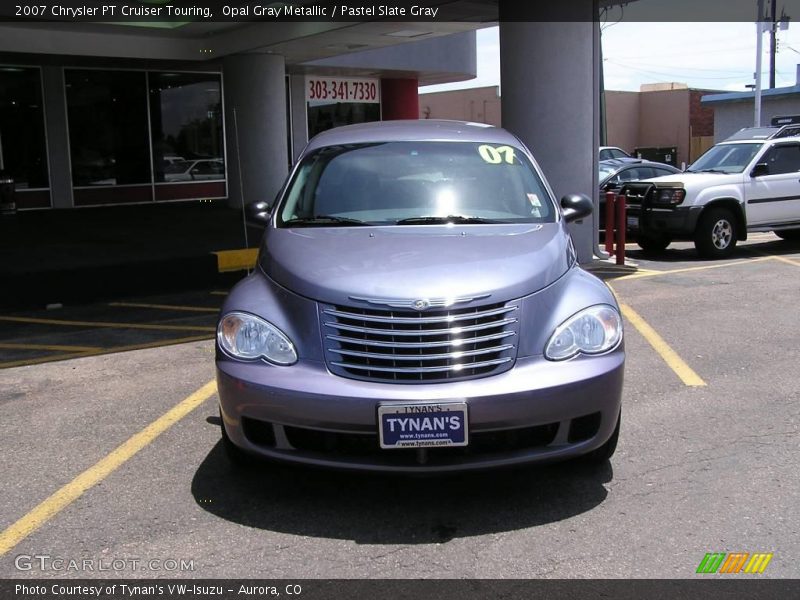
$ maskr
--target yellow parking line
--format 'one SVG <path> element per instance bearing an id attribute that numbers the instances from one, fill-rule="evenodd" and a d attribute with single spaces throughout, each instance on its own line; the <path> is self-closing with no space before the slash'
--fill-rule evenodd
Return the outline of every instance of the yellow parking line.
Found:
<path id="1" fill-rule="evenodd" d="M 202 331 L 211 332 L 215 331 L 215 327 L 207 326 L 198 326 L 158 325 L 134 323 L 103 322 L 85 321 L 76 321 L 49 319 L 26 317 L 18 317 L 0 316 L 0 321 L 29 323 L 53 325 L 94 327 L 103 328 L 128 329 L 156 330 L 177 331 Z"/>
<path id="2" fill-rule="evenodd" d="M 210 381 L 179 403 L 166 413 L 130 438 L 106 456 L 62 487 L 17 521 L 0 534 L 0 556 L 4 555 L 21 541 L 38 529 L 91 488 L 107 477 L 173 425 L 179 421 L 216 393 L 216 381 Z"/>
<path id="3" fill-rule="evenodd" d="M 67 352 L 75 352 L 79 353 L 86 352 L 92 352 L 100 350 L 102 349 L 99 347 L 78 346 L 66 345 L 34 344 L 18 343 L 0 343 L 0 349 L 40 350 Z"/>
<path id="4" fill-rule="evenodd" d="M 96 353 L 87 353 L 79 352 L 77 353 L 71 353 L 52 355 L 46 357 L 42 357 L 2 362 L 0 364 L 0 369 L 12 368 L 16 367 L 33 365 L 72 359 L 92 355 Z"/>
<path id="5" fill-rule="evenodd" d="M 800 266 L 800 262 L 797 262 L 788 258 L 781 256 L 774 255 L 770 257 L 773 258 L 779 261 L 795 266 Z"/>
<path id="6" fill-rule="evenodd" d="M 687 386 L 706 386 L 706 384 L 677 354 L 645 320 L 629 306 L 620 302 L 620 308 L 623 314 L 628 320 L 651 345 L 667 364 Z"/>
<path id="7" fill-rule="evenodd" d="M 219 308 L 178 305 L 153 304 L 143 303 L 117 302 L 110 302 L 108 306 L 117 307 L 148 308 L 157 309 L 192 312 L 215 313 L 219 312 Z"/>
<path id="8" fill-rule="evenodd" d="M 4 362 L 0 362 L 0 369 L 39 364 L 92 356 L 96 356 L 113 353 L 162 347 L 197 341 L 203 341 L 213 339 L 213 336 L 205 335 L 178 338 L 138 344 L 125 345 L 105 348 L 100 348 L 74 353 L 62 354 L 25 360 L 19 360 Z"/>
<path id="9" fill-rule="evenodd" d="M 772 259 L 771 255 L 753 259 L 745 259 L 731 262 L 700 266 L 658 271 L 654 271 L 625 275 L 614 280 L 617 282 L 627 280 L 650 277 L 673 274 L 729 267 L 766 261 Z"/>

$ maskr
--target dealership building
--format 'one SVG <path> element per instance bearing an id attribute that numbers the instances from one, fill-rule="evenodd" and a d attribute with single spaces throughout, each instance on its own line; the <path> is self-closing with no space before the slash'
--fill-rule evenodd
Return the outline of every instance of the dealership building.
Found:
<path id="1" fill-rule="evenodd" d="M 232 28 L 219 24 L 188 23 L 164 32 L 121 25 L 59 24 L 49 29 L 0 24 L 0 142 L 5 170 L 15 179 L 17 208 L 24 210 L 229 198 L 233 205 L 272 198 L 292 160 L 310 137 L 327 128 L 366 121 L 417 118 L 417 85 L 465 80 L 475 76 L 475 25 L 449 24 L 432 32 L 424 23 L 339 26 L 309 37 L 278 36 L 271 23 Z M 322 23 L 288 24 L 281 28 L 324 28 Z"/>
<path id="2" fill-rule="evenodd" d="M 552 13 L 561 5 L 540 2 L 526 6 L 490 0 L 458 0 L 440 3 L 437 19 L 411 22 L 376 19 L 356 22 L 318 21 L 204 21 L 200 19 L 171 23 L 0 22 L 0 141 L 5 169 L 16 181 L 19 210 L 73 209 L 113 205 L 174 203 L 213 198 L 237 208 L 243 203 L 273 199 L 298 153 L 311 136 L 330 127 L 363 121 L 420 118 L 417 91 L 420 85 L 468 80 L 476 75 L 476 29 L 500 23 L 500 42 L 503 126 L 517 135 L 534 153 L 558 197 L 575 191 L 597 196 L 596 160 L 600 126 L 599 29 L 597 10 L 616 3 L 612 0 L 577 0 L 569 4 L 569 22 Z M 596 245 L 596 219 L 570 225 L 579 257 L 584 262 L 601 253 Z M 527 10 L 526 20 L 500 20 L 504 5 Z"/>

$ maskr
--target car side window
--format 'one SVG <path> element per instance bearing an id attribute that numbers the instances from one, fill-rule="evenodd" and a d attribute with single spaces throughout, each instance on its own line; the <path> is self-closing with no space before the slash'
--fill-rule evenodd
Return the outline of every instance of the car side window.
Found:
<path id="1" fill-rule="evenodd" d="M 605 160 L 611 158 L 612 158 L 611 154 L 609 150 L 601 150 L 599 153 L 599 160 Z"/>
<path id="2" fill-rule="evenodd" d="M 762 162 L 766 162 L 769 166 L 769 174 L 772 175 L 786 173 L 794 173 L 800 171 L 800 144 L 784 144 L 775 146 L 766 153 Z"/>
<path id="3" fill-rule="evenodd" d="M 611 149 L 613 150 L 609 150 L 610 157 L 613 158 L 624 158 L 628 156 L 625 153 L 621 151 L 616 149 Z"/>

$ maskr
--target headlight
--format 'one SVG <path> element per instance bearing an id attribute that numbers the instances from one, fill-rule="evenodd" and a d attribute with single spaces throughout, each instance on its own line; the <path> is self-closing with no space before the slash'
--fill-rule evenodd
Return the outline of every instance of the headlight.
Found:
<path id="1" fill-rule="evenodd" d="M 596 305 L 583 310 L 569 318 L 555 330 L 545 347 L 545 357 L 551 360 L 564 360 L 580 354 L 600 354 L 615 348 L 619 343 L 622 337 L 622 321 L 618 312 L 612 307 L 608 305 Z"/>
<path id="2" fill-rule="evenodd" d="M 224 352 L 234 358 L 245 360 L 254 360 L 262 357 L 271 362 L 280 365 L 291 365 L 297 361 L 297 355 L 293 345 L 286 335 L 273 325 L 266 321 L 253 315 L 233 311 L 222 318 L 217 329 L 217 341 Z"/>
<path id="3" fill-rule="evenodd" d="M 661 205 L 666 205 L 673 206 L 681 204 L 685 198 L 686 193 L 684 188 L 677 188 L 673 189 L 663 189 L 657 190 L 655 197 L 654 202 Z"/>

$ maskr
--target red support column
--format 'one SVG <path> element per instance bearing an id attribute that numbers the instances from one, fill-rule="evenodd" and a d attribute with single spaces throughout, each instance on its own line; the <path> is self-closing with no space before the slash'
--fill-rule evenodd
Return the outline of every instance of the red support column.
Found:
<path id="1" fill-rule="evenodd" d="M 626 213 L 626 196 L 622 194 L 617 196 L 615 209 L 616 225 L 616 265 L 625 265 L 625 255 L 626 233 L 627 224 Z"/>
<path id="2" fill-rule="evenodd" d="M 616 194 L 612 191 L 606 192 L 605 217 L 605 249 L 607 253 L 612 254 L 614 249 L 615 221 L 614 217 L 615 213 L 615 206 Z"/>
<path id="3" fill-rule="evenodd" d="M 418 79 L 381 79 L 381 104 L 382 120 L 419 119 L 418 83 Z"/>

